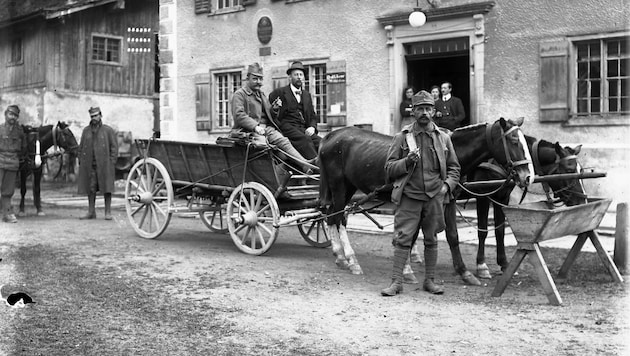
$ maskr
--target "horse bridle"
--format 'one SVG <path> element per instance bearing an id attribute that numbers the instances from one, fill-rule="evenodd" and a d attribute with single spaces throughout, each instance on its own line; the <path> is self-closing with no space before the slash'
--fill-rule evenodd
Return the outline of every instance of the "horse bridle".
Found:
<path id="1" fill-rule="evenodd" d="M 535 171 L 537 167 L 543 175 L 550 175 L 556 172 L 560 166 L 571 160 L 575 160 L 578 168 L 580 167 L 579 162 L 577 162 L 577 155 L 573 154 L 562 157 L 556 154 L 556 158 L 554 163 L 550 165 L 551 167 L 548 172 L 540 162 L 538 151 L 540 140 L 536 140 L 532 147 L 532 157 Z M 563 194 L 566 192 L 581 198 L 587 198 L 587 195 L 578 191 L 571 190 L 575 185 L 580 183 L 578 179 L 577 182 L 572 183 L 560 189 L 556 190 L 551 189 L 550 185 L 546 182 L 541 183 L 547 197 L 548 201 L 552 202 L 550 191 L 553 191 L 557 195 Z"/>
<path id="2" fill-rule="evenodd" d="M 509 150 L 507 145 L 507 141 L 506 137 L 515 131 L 520 130 L 520 126 L 514 126 L 504 132 L 501 127 L 501 139 L 506 159 L 507 169 L 510 173 L 509 176 L 512 176 L 515 172 L 516 167 L 524 165 L 528 165 L 532 164 L 532 160 L 527 158 L 527 153 L 526 144 L 525 142 L 524 150 L 526 154 L 526 159 L 515 161 L 513 161 Z M 493 145 L 492 138 L 492 129 L 494 125 L 486 125 L 486 141 L 489 149 L 492 149 Z M 533 174 L 535 172 L 530 172 Z"/>

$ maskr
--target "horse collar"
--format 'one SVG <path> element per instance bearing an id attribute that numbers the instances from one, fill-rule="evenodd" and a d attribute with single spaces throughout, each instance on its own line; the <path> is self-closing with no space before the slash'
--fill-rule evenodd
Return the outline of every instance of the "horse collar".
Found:
<path id="1" fill-rule="evenodd" d="M 52 133 L 52 137 L 53 141 L 54 152 L 56 152 L 58 151 L 57 138 L 57 125 L 53 125 Z"/>

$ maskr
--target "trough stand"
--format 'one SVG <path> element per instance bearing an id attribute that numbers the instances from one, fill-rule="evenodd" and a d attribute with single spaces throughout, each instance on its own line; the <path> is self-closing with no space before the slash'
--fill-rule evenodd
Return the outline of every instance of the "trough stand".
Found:
<path id="1" fill-rule="evenodd" d="M 501 296 L 526 255 L 530 254 L 530 261 L 535 269 L 544 291 L 551 305 L 562 305 L 562 300 L 545 262 L 540 250 L 539 242 L 568 235 L 578 235 L 578 236 L 559 272 L 559 278 L 565 278 L 569 269 L 579 253 L 587 238 L 591 240 L 599 256 L 615 282 L 621 283 L 623 280 L 617 268 L 599 240 L 599 236 L 595 230 L 599 225 L 611 203 L 610 198 L 600 200 L 592 200 L 586 204 L 553 209 L 544 201 L 516 206 L 508 206 L 503 209 L 518 243 L 517 250 L 504 273 L 498 281 L 492 293 L 493 298 Z"/>

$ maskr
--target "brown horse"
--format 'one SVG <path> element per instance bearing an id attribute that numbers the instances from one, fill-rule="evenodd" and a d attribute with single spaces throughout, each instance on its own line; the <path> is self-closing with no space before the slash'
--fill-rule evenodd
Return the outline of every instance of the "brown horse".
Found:
<path id="1" fill-rule="evenodd" d="M 74 161 L 75 153 L 78 147 L 76 139 L 69 127 L 65 122 L 59 122 L 55 125 L 47 125 L 34 128 L 27 126 L 23 126 L 23 130 L 27 134 L 28 152 L 28 157 L 20 163 L 20 190 L 21 196 L 18 216 L 25 216 L 25 197 L 27 190 L 27 178 L 33 174 L 33 196 L 34 204 L 37 210 L 37 215 L 41 216 L 45 215 L 41 206 L 41 180 L 43 172 L 43 167 L 47 156 L 46 151 L 54 146 L 55 152 L 50 155 L 62 154 L 58 150 L 58 146 L 70 153 L 70 160 Z M 39 142 L 42 161 L 40 165 L 35 165 L 36 147 L 37 142 Z"/>
<path id="2" fill-rule="evenodd" d="M 476 206 L 478 222 L 478 238 L 479 242 L 477 254 L 477 275 L 481 278 L 490 279 L 491 274 L 485 260 L 485 243 L 488 233 L 488 213 L 491 202 L 493 206 L 493 210 L 497 253 L 497 263 L 503 272 L 507 266 L 508 262 L 505 251 L 504 241 L 505 233 L 505 216 L 501 207 L 508 204 L 514 184 L 508 184 L 501 189 L 488 196 L 484 196 L 492 191 L 479 190 L 474 193 L 481 193 L 476 198 Z M 539 140 L 530 136 L 525 136 L 533 160 L 533 164 L 536 175 L 541 176 L 552 174 L 577 173 L 580 167 L 577 161 L 577 156 L 581 149 L 581 145 L 574 147 L 562 147 L 557 141 L 555 144 L 544 140 Z M 552 200 L 551 192 L 562 202 L 568 206 L 586 203 L 586 195 L 580 180 L 576 179 L 556 180 L 543 184 L 548 200 Z M 488 165 L 482 164 L 474 171 L 472 181 L 496 180 L 506 178 L 507 173 L 497 166 L 492 164 Z M 466 191 L 460 197 L 469 195 Z"/>
<path id="3" fill-rule="evenodd" d="M 347 127 L 330 133 L 322 140 L 318 156 L 320 165 L 320 199 L 327 213 L 326 228 L 331 239 L 332 247 L 338 266 L 350 269 L 353 274 L 362 274 L 362 270 L 350 244 L 346 230 L 347 221 L 343 211 L 357 190 L 383 201 L 389 201 L 391 195 L 392 185 L 387 183 L 384 168 L 387 152 L 393 137 L 352 127 Z M 523 135 L 519 128 L 524 120 L 511 121 L 502 118 L 491 124 L 477 124 L 455 130 L 451 137 L 461 168 L 462 176 L 482 162 L 492 158 L 503 164 L 520 186 L 525 187 L 533 177 L 533 170 Z M 448 237 L 454 265 L 460 275 L 474 278 L 464 265 L 459 248 L 458 235 Z"/>

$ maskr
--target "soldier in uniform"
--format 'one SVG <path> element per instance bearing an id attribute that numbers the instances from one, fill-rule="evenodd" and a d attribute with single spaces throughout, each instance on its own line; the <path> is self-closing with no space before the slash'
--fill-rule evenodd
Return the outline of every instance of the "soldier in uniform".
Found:
<path id="1" fill-rule="evenodd" d="M 27 150 L 27 141 L 22 127 L 17 122 L 19 118 L 20 110 L 17 105 L 9 105 L 5 111 L 5 122 L 0 125 L 0 210 L 2 214 L 2 221 L 9 223 L 17 223 L 18 220 L 12 210 L 11 199 L 14 193 L 17 173 L 18 172 L 20 159 L 26 156 Z"/>

